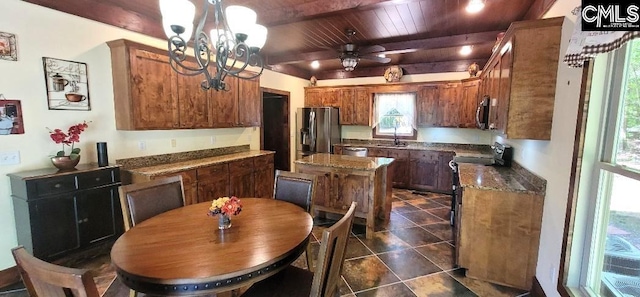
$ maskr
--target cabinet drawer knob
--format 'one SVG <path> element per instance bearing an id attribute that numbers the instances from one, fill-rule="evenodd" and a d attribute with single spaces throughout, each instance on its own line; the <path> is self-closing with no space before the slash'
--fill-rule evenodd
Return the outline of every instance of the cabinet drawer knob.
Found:
<path id="1" fill-rule="evenodd" d="M 54 188 L 59 188 L 63 186 L 59 183 L 58 183 L 54 185 Z"/>
<path id="2" fill-rule="evenodd" d="M 99 177 L 95 178 L 95 181 L 100 181 L 101 179 L 102 178 Z"/>

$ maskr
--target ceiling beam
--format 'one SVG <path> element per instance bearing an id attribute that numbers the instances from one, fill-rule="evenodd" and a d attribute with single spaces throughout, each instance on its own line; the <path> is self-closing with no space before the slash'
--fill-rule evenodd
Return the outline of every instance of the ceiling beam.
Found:
<path id="1" fill-rule="evenodd" d="M 433 38 L 394 42 L 384 43 L 378 44 L 385 48 L 385 51 L 381 53 L 404 51 L 423 50 L 456 47 L 464 45 L 473 45 L 495 41 L 497 34 L 502 31 L 490 31 L 485 32 L 465 34 Z M 271 65 L 296 63 L 300 62 L 318 60 L 324 60 L 337 58 L 339 54 L 337 51 L 327 50 L 320 51 L 294 54 L 285 54 L 274 56 L 270 56 L 266 57 L 266 64 Z"/>
<path id="2" fill-rule="evenodd" d="M 323 17 L 329 15 L 333 15 L 347 13 L 356 10 L 367 10 L 389 5 L 396 5 L 402 3 L 414 2 L 419 0 L 348 0 L 335 1 L 315 0 L 303 3 L 265 11 L 261 11 L 258 15 L 258 22 L 268 27 L 273 26 L 280 25 Z"/>
<path id="3" fill-rule="evenodd" d="M 100 1 L 74 1 L 71 6 L 68 1 L 52 0 L 23 0 L 26 2 L 46 7 L 96 21 L 161 39 L 166 39 L 166 36 L 159 21 L 144 15 L 110 4 L 106 4 Z"/>
<path id="4" fill-rule="evenodd" d="M 543 16 L 552 6 L 557 0 L 535 0 L 533 4 L 530 7 L 523 19 L 526 20 L 530 20 L 541 19 Z"/>
<path id="5" fill-rule="evenodd" d="M 400 64 L 401 69 L 402 67 L 404 75 L 430 73 L 455 72 L 461 72 L 466 71 L 471 63 L 476 62 L 480 65 L 481 69 L 488 59 L 475 60 L 467 60 L 445 61 L 439 62 L 408 64 Z M 377 67 L 357 68 L 353 71 L 349 72 L 342 70 L 330 70 L 318 72 L 314 74 L 318 80 L 327 79 L 337 79 L 361 77 L 370 77 L 383 76 L 385 69 L 389 66 L 375 66 Z"/>
<path id="6" fill-rule="evenodd" d="M 279 65 L 269 66 L 265 65 L 265 69 L 268 69 L 272 71 L 284 74 L 287 74 L 296 77 L 304 79 L 309 79 L 312 75 L 310 71 L 303 69 L 290 65 Z"/>

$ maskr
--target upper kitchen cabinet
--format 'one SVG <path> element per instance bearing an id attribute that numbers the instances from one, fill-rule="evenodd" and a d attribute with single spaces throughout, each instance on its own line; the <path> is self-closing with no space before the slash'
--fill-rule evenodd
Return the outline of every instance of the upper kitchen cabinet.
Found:
<path id="1" fill-rule="evenodd" d="M 261 101 L 259 79 L 247 80 L 226 76 L 225 81 L 228 85 L 228 91 L 203 90 L 200 86 L 203 79 L 203 75 L 189 76 L 180 75 L 171 68 L 166 50 L 156 48 L 121 39 L 107 43 L 111 49 L 116 125 L 117 130 L 163 130 L 174 129 L 242 127 L 259 126 L 261 119 Z M 184 61 L 187 66 L 195 66 L 194 62 Z"/>
<path id="2" fill-rule="evenodd" d="M 439 96 L 439 90 L 438 85 L 426 85 L 419 88 L 416 99 L 417 123 L 418 126 L 438 126 L 440 122 L 441 114 L 439 110 L 438 100 Z"/>
<path id="3" fill-rule="evenodd" d="M 371 126 L 371 90 L 365 87 L 312 87 L 310 88 L 305 88 L 305 107 L 315 107 L 330 106 L 339 108 L 340 112 L 340 125 L 350 125 Z"/>
<path id="4" fill-rule="evenodd" d="M 322 102 L 321 95 L 322 89 L 310 88 L 305 88 L 305 93 L 304 106 L 307 107 L 320 107 L 322 106 Z"/>
<path id="5" fill-rule="evenodd" d="M 461 101 L 460 106 L 460 110 L 459 127 L 464 128 L 473 128 L 477 127 L 476 122 L 476 117 L 475 117 L 477 108 L 480 102 L 479 94 L 480 86 L 480 82 L 481 82 L 479 78 L 474 78 L 462 82 L 460 90 L 461 93 L 460 96 Z"/>
<path id="6" fill-rule="evenodd" d="M 494 129 L 511 139 L 527 139 L 550 140 L 554 105 L 560 42 L 563 17 L 539 20 L 518 22 L 512 23 L 498 47 L 491 57 L 482 73 L 483 84 L 481 96 L 487 95 L 491 98 L 490 117 L 490 129 Z"/>
<path id="7" fill-rule="evenodd" d="M 111 49 L 116 125 L 117 130 L 175 129 L 180 127 L 179 118 L 177 82 L 177 74 L 171 68 L 166 55 L 159 54 L 160 50 L 124 40 L 115 40 L 107 43 Z"/>
<path id="8" fill-rule="evenodd" d="M 423 127 L 459 127 L 463 126 L 461 120 L 472 116 L 463 114 L 467 109 L 463 108 L 466 100 L 462 95 L 460 82 L 440 82 L 436 83 L 423 85 L 418 88 L 416 106 L 417 114 L 417 125 Z"/>

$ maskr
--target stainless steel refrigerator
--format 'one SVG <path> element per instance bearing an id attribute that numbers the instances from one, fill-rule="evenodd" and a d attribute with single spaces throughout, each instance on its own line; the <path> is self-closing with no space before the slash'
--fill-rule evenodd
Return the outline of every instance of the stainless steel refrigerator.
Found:
<path id="1" fill-rule="evenodd" d="M 334 144 L 340 143 L 341 139 L 341 131 L 339 121 L 339 112 L 338 108 L 330 107 L 310 107 L 306 108 L 298 108 L 296 114 L 296 128 L 297 158 L 299 158 L 316 153 L 332 153 Z"/>

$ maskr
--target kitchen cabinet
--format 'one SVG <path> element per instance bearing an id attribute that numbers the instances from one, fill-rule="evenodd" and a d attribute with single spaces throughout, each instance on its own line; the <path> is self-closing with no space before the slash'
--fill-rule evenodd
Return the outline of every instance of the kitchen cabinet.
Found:
<path id="1" fill-rule="evenodd" d="M 498 47 L 489 60 L 482 72 L 483 86 L 481 96 L 487 95 L 491 98 L 490 115 L 490 129 L 495 129 L 508 138 L 515 139 L 527 139 L 550 140 L 554 105 L 561 32 L 563 17 L 538 20 L 517 22 L 512 23 Z M 537 58 L 531 61 L 532 56 Z"/>
<path id="2" fill-rule="evenodd" d="M 305 90 L 305 107 L 315 107 L 330 106 L 340 108 L 340 121 L 341 125 L 350 125 L 371 126 L 371 115 L 372 105 L 371 90 L 365 87 L 340 87 L 336 88 L 330 87 L 307 87 Z"/>
<path id="3" fill-rule="evenodd" d="M 247 159 L 237 160 L 229 162 L 229 195 L 239 197 L 254 197 L 254 161 L 252 157 L 251 159 Z"/>
<path id="4" fill-rule="evenodd" d="M 372 100 L 371 92 L 368 88 L 356 87 L 355 90 L 355 95 L 353 113 L 353 118 L 352 125 L 371 126 Z"/>
<path id="5" fill-rule="evenodd" d="M 310 88 L 305 88 L 305 93 L 304 106 L 307 107 L 320 107 L 322 106 L 322 102 L 321 95 L 322 89 Z"/>
<path id="6" fill-rule="evenodd" d="M 480 102 L 479 94 L 480 88 L 480 82 L 481 82 L 479 78 L 474 78 L 462 82 L 460 90 L 461 91 L 460 100 L 461 98 L 460 109 L 460 117 L 458 121 L 458 127 L 463 128 L 473 128 L 477 127 L 476 122 L 476 117 L 475 117 L 477 108 Z"/>
<path id="7" fill-rule="evenodd" d="M 332 89 L 327 89 L 320 93 L 321 100 L 322 104 L 321 106 L 328 107 L 335 107 L 340 108 L 340 99 L 339 97 L 340 93 L 338 89 L 330 88 Z"/>
<path id="8" fill-rule="evenodd" d="M 261 121 L 261 101 L 259 79 L 242 80 L 227 75 L 224 82 L 228 84 L 227 91 L 202 90 L 200 86 L 203 79 L 203 75 L 189 76 L 180 75 L 172 70 L 166 50 L 151 47 L 122 39 L 108 42 L 111 51 L 116 125 L 117 130 L 159 130 L 197 128 L 218 128 L 259 126 Z M 195 62 L 185 61 L 186 66 L 195 66 Z"/>
<path id="9" fill-rule="evenodd" d="M 418 91 L 416 101 L 417 123 L 418 126 L 438 126 L 440 123 L 441 114 L 440 107 L 438 101 L 440 88 L 436 85 L 426 85 L 420 87 Z"/>
<path id="10" fill-rule="evenodd" d="M 70 253 L 84 249 L 104 241 L 117 238 L 125 230 L 117 190 L 121 183 L 119 167 L 115 166 L 99 167 L 92 165 L 78 165 L 75 171 L 59 172 L 55 169 L 45 169 L 14 173 L 8 175 L 10 179 L 18 244 L 22 245 L 35 256 L 46 261 L 54 260 Z"/>
<path id="11" fill-rule="evenodd" d="M 405 150 L 401 150 L 389 149 L 388 152 L 387 157 L 394 158 L 394 162 L 390 166 L 389 171 L 390 169 L 392 175 L 393 187 L 403 188 L 407 188 L 409 186 L 410 178 L 410 166 L 409 151 Z"/>
<path id="12" fill-rule="evenodd" d="M 341 88 L 339 91 L 339 97 L 341 101 L 339 106 L 340 124 L 343 125 L 353 125 L 356 112 L 355 107 L 355 100 L 356 102 L 355 94 L 355 90 L 352 88 Z"/>
<path id="13" fill-rule="evenodd" d="M 330 154 L 317 154 L 310 158 L 296 160 L 296 172 L 317 175 L 316 195 L 314 199 L 314 209 L 319 212 L 324 212 L 342 214 L 346 212 L 351 202 L 357 202 L 355 216 L 366 220 L 366 238 L 372 238 L 377 218 L 387 222 L 389 218 L 392 198 L 391 193 L 391 181 L 387 172 L 390 160 L 383 158 L 361 158 L 359 162 L 351 156 L 338 156 Z"/>
<path id="14" fill-rule="evenodd" d="M 170 176 L 181 175 L 182 179 L 184 194 L 184 199 L 185 205 L 193 204 L 198 202 L 198 190 L 197 177 L 196 170 L 187 170 L 181 172 L 163 175 L 152 176 L 151 180 L 169 177 Z"/>
<path id="15" fill-rule="evenodd" d="M 256 157 L 254 160 L 254 180 L 255 186 L 254 193 L 254 197 L 263 198 L 269 198 L 273 197 L 275 174 L 274 159 L 273 155 L 266 155 L 264 156 Z"/>
<path id="16" fill-rule="evenodd" d="M 212 201 L 220 197 L 229 196 L 229 168 L 228 164 L 217 164 L 196 169 L 197 175 L 197 203 L 201 202 Z"/>
<path id="17" fill-rule="evenodd" d="M 413 150 L 409 152 L 410 176 L 409 187 L 413 189 L 429 191 L 434 191 L 438 189 L 439 160 L 439 156 L 438 152 Z"/>
<path id="18" fill-rule="evenodd" d="M 439 85 L 438 110 L 440 113 L 438 126 L 443 127 L 458 127 L 460 124 L 460 119 L 462 102 L 460 94 L 460 83 L 446 83 Z"/>

